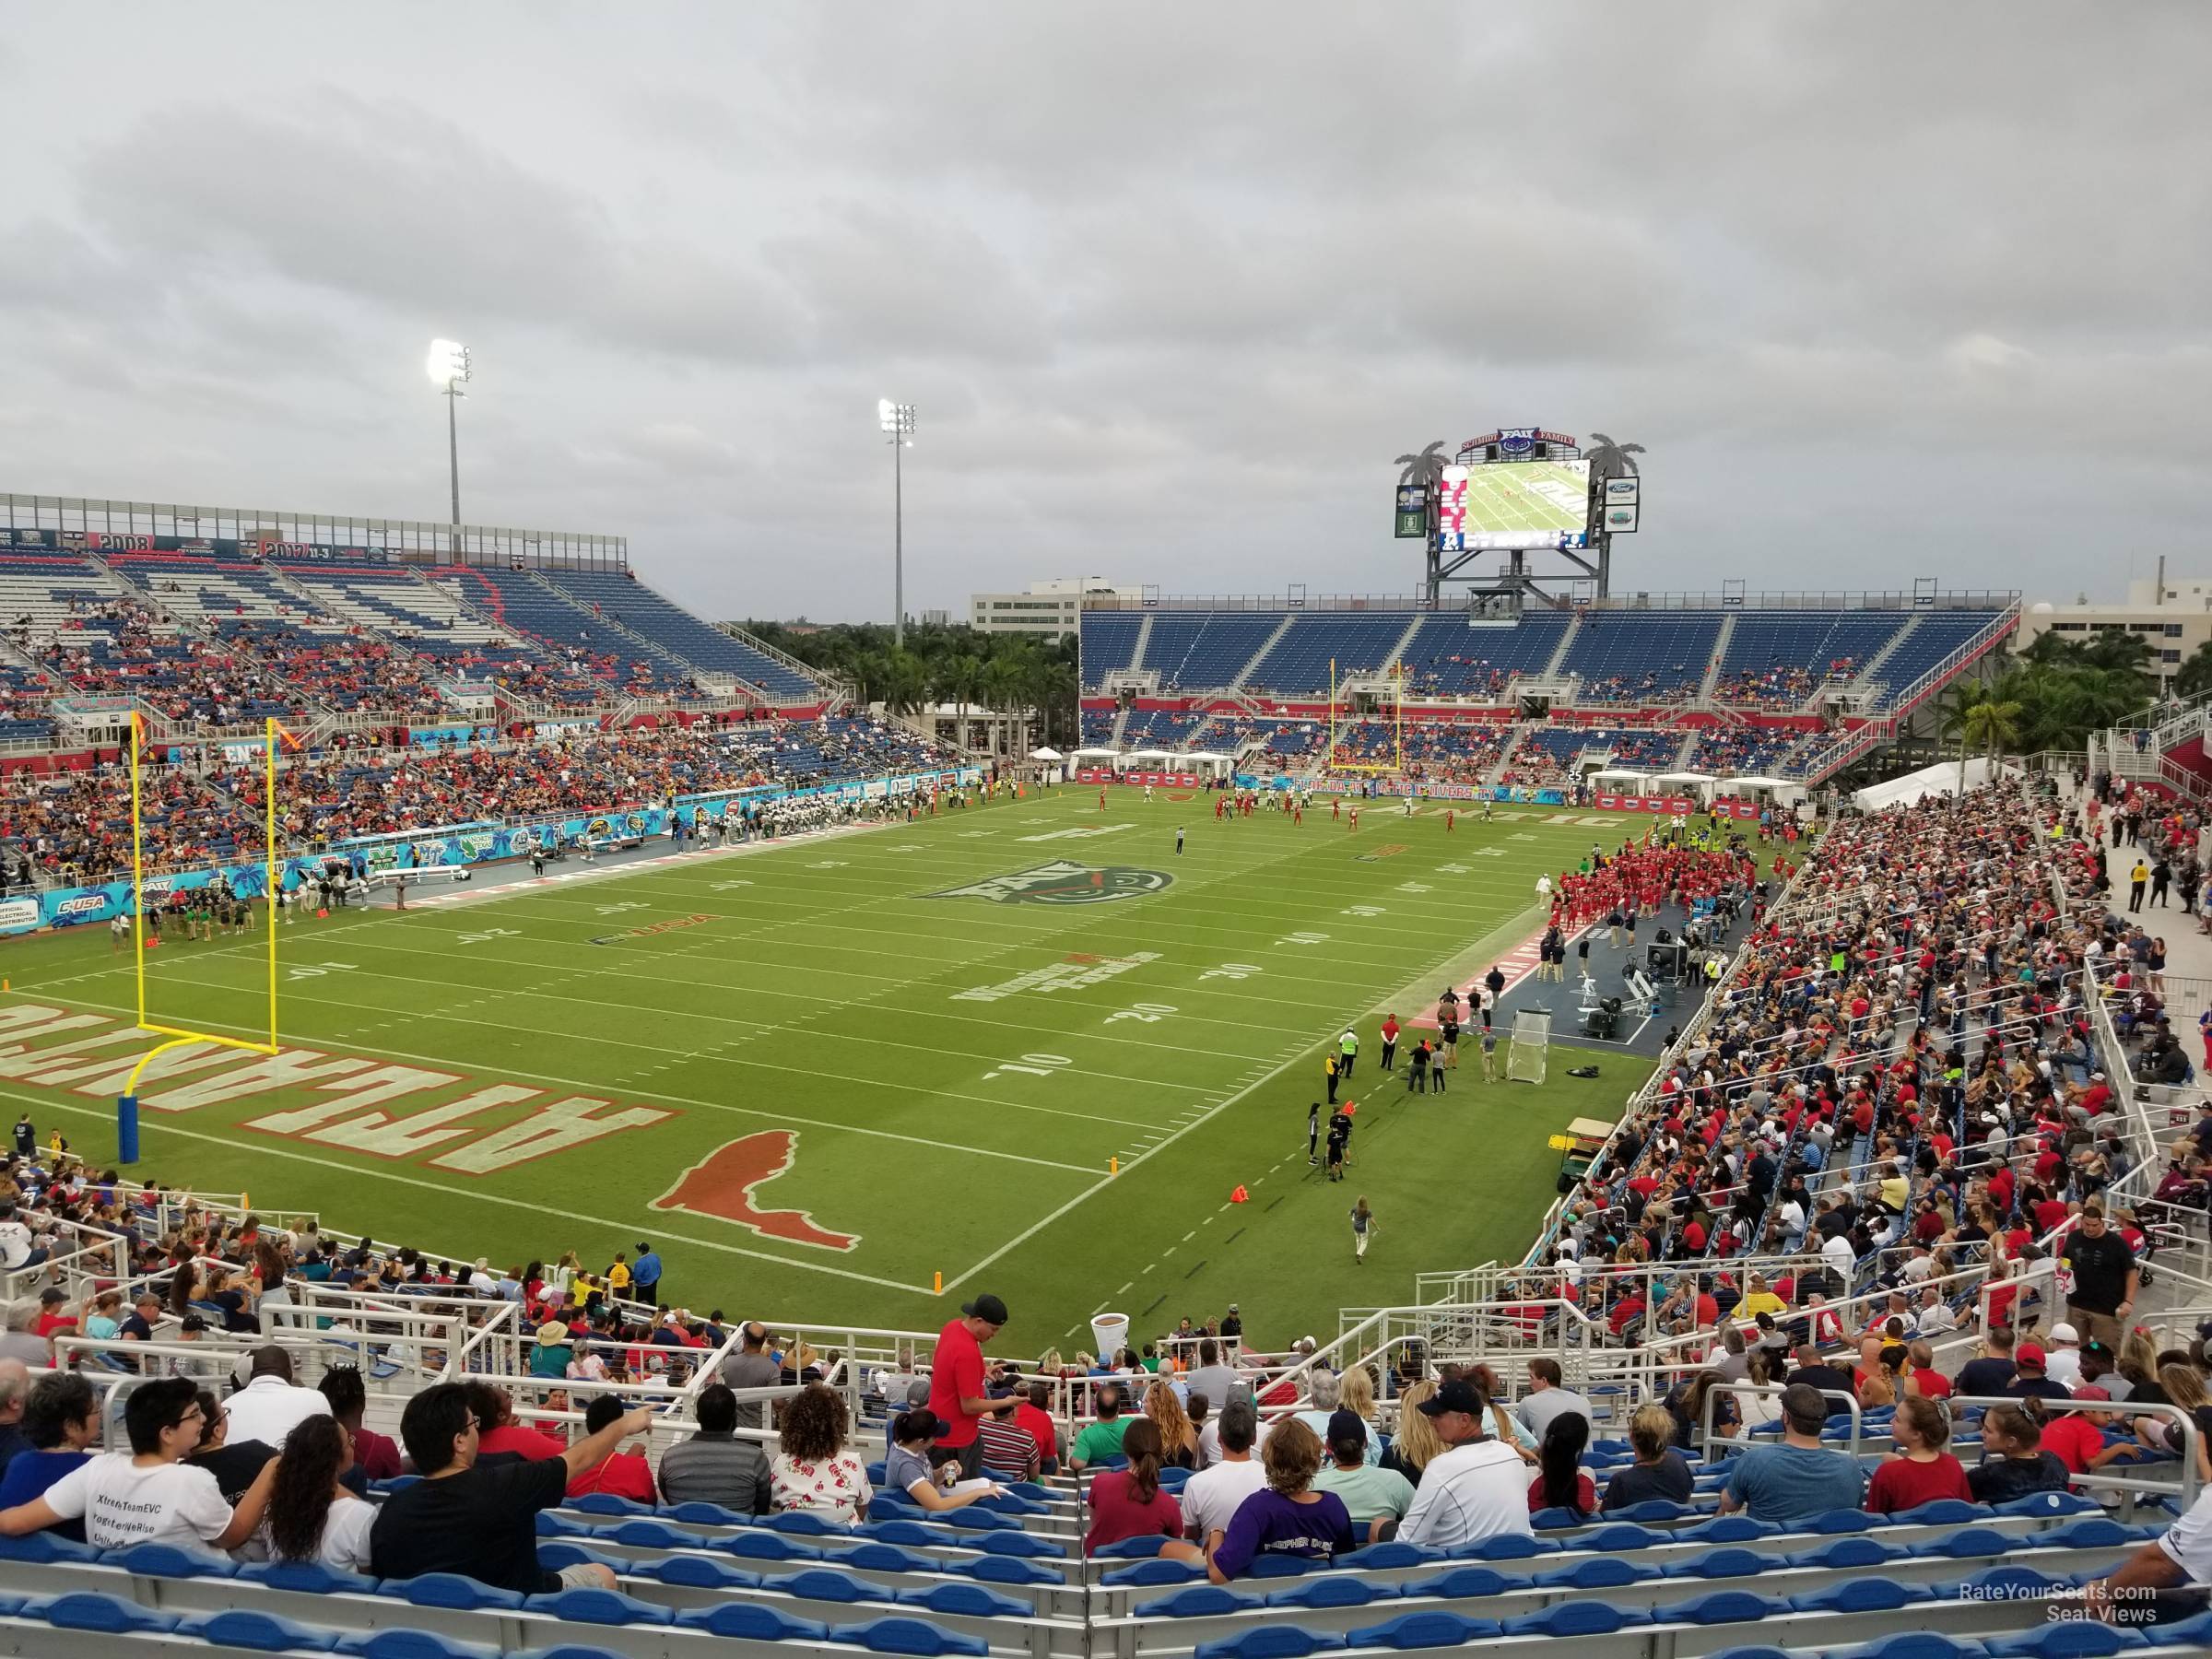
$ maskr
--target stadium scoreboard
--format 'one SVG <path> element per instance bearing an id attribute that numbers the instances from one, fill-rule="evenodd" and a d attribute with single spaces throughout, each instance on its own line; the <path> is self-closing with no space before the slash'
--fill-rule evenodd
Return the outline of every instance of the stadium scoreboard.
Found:
<path id="1" fill-rule="evenodd" d="M 1592 509 L 1588 465 L 1571 436 L 1533 427 L 1499 429 L 1461 444 L 1455 462 L 1442 468 L 1437 487 L 1436 535 L 1438 549 L 1446 552 L 1524 549 L 1579 549 L 1589 546 Z"/>

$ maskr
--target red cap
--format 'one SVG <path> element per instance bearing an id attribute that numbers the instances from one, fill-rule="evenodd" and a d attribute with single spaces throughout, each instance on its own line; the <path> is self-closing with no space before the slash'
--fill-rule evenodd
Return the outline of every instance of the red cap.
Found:
<path id="1" fill-rule="evenodd" d="M 2030 1343 L 2022 1345 L 2017 1348 L 2015 1356 L 2016 1365 L 2024 1365 L 2042 1369 L 2047 1363 L 2046 1351 L 2039 1345 Z"/>

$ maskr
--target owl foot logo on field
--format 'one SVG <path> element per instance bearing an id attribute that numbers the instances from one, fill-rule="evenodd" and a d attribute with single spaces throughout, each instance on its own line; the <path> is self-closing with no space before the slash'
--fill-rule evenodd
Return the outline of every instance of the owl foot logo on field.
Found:
<path id="1" fill-rule="evenodd" d="M 768 1239 L 851 1252 L 860 1241 L 860 1235 L 838 1232 L 818 1226 L 805 1210 L 763 1210 L 754 1202 L 757 1188 L 790 1170 L 795 1151 L 796 1133 L 785 1130 L 758 1132 L 726 1144 L 687 1171 L 667 1192 L 652 1203 L 654 1209 L 681 1211 L 735 1223 Z"/>
<path id="2" fill-rule="evenodd" d="M 1054 862 L 922 897 L 939 899 L 971 897 L 1002 903 L 1079 904 L 1107 902 L 1163 891 L 1175 879 L 1168 872 L 1123 866 L 1091 866 L 1067 861 Z"/>

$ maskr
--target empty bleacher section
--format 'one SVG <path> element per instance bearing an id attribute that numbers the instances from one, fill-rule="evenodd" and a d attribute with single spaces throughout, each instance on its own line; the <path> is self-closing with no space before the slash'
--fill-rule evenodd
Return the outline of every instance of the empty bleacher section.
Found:
<path id="1" fill-rule="evenodd" d="M 1581 617 L 1562 666 L 1564 673 L 1579 677 L 1577 701 L 1633 704 L 1685 700 L 1696 692 L 1711 665 L 1722 618 L 1718 612 L 1592 610 Z"/>
<path id="2" fill-rule="evenodd" d="M 1964 649 L 1999 620 L 1998 614 L 1966 611 L 1931 611 L 1919 614 L 1917 624 L 1900 641 L 1890 655 L 1878 665 L 1877 677 L 1885 688 L 1884 703 L 1892 704 L 1953 654 Z"/>
<path id="3" fill-rule="evenodd" d="M 0 659 L 0 744 L 42 742 L 52 737 L 56 727 L 43 712 L 53 692 L 53 683 L 42 673 L 23 665 Z"/>
<path id="4" fill-rule="evenodd" d="M 668 697 L 696 690 L 691 665 L 659 647 L 629 634 L 603 617 L 557 593 L 530 571 L 490 567 L 439 569 L 432 579 L 451 589 L 462 602 L 479 609 L 504 627 L 536 642 L 570 670 L 586 672 L 612 688 L 632 695 Z"/>
<path id="5" fill-rule="evenodd" d="M 1395 645 L 1416 620 L 1413 612 L 1364 614 L 1323 612 L 1294 617 L 1288 629 L 1253 665 L 1242 683 L 1253 690 L 1299 696 L 1313 688 L 1329 687 L 1333 677 L 1338 684 L 1350 676 L 1378 673 L 1393 665 Z"/>
<path id="6" fill-rule="evenodd" d="M 1080 637 L 1082 669 L 1082 688 L 1087 694 L 1103 689 L 1107 675 L 1138 665 L 1131 661 L 1146 618 L 1140 613 L 1100 610 L 1087 613 L 1081 618 Z"/>
<path id="7" fill-rule="evenodd" d="M 1159 688 L 1164 691 L 1209 689 L 1232 686 L 1244 666 L 1285 620 L 1281 613 L 1162 613 L 1155 614 L 1142 667 L 1159 673 Z M 1084 627 L 1088 628 L 1090 613 L 1086 613 Z"/>
<path id="8" fill-rule="evenodd" d="M 818 701 L 822 691 L 814 680 L 766 652 L 704 623 L 637 580 L 633 572 L 548 569 L 544 579 L 566 597 L 640 636 L 696 668 L 712 674 L 732 675 L 764 692 L 775 701 Z"/>

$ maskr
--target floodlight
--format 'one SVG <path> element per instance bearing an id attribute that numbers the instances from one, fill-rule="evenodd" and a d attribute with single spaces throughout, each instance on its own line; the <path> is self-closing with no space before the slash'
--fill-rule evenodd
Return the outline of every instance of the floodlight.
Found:
<path id="1" fill-rule="evenodd" d="M 427 373 L 433 383 L 448 388 L 470 379 L 470 353 L 465 346 L 458 342 L 441 338 L 431 342 L 426 366 Z"/>

